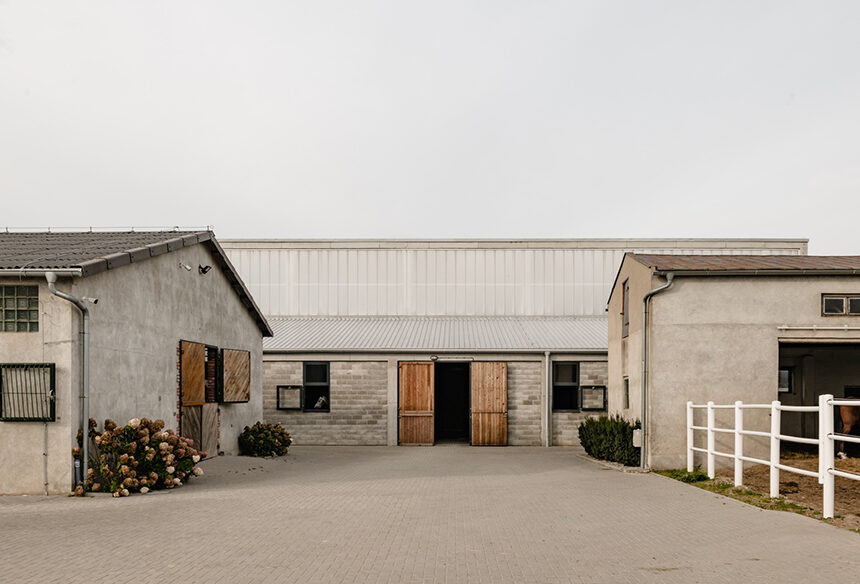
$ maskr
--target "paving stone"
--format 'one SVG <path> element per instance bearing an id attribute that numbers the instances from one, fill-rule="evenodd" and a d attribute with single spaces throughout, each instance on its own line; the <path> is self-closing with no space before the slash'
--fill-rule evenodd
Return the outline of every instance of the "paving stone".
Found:
<path id="1" fill-rule="evenodd" d="M 580 448 L 477 448 L 449 445 L 432 447 L 295 447 L 282 459 L 265 460 L 224 456 L 203 463 L 206 474 L 178 490 L 124 498 L 0 497 L 0 581 L 20 583 L 196 582 L 419 583 L 794 582 L 855 581 L 860 566 L 857 551 L 860 536 L 802 516 L 759 509 L 655 475 L 615 472 L 582 457 Z"/>

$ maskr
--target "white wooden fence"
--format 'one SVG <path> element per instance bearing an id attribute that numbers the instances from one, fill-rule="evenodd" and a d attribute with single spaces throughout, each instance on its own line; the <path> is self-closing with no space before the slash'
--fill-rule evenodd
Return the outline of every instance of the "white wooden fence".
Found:
<path id="1" fill-rule="evenodd" d="M 834 516 L 834 476 L 860 481 L 860 475 L 834 469 L 835 443 L 839 441 L 860 443 L 860 437 L 834 433 L 834 406 L 860 406 L 860 400 L 834 399 L 831 394 L 820 395 L 818 406 L 796 406 L 782 405 L 778 400 L 767 404 L 746 404 L 740 401 L 727 405 L 718 405 L 713 402 L 698 405 L 687 401 L 686 414 L 687 454 L 687 471 L 694 471 L 694 456 L 697 451 L 707 456 L 707 473 L 710 478 L 715 478 L 715 460 L 717 456 L 734 460 L 734 485 L 740 487 L 743 483 L 743 472 L 744 462 L 763 464 L 770 467 L 770 497 L 775 498 L 779 496 L 779 478 L 781 470 L 817 478 L 823 489 L 823 517 L 830 518 Z M 780 445 L 782 441 L 818 445 L 818 468 L 817 472 L 784 465 L 780 461 Z M 813 439 L 781 434 L 781 413 L 784 411 L 818 414 L 818 438 Z M 744 411 L 749 409 L 770 410 L 770 431 L 747 430 L 744 426 Z M 769 438 L 769 459 L 765 460 L 744 455 L 744 436 Z M 734 435 L 733 453 L 717 451 L 715 447 L 717 433 Z M 715 421 L 717 410 L 734 410 L 734 428 L 717 427 Z M 694 425 L 694 412 L 697 408 L 706 410 L 707 419 L 705 427 Z M 707 448 L 695 447 L 695 431 L 707 432 Z"/>

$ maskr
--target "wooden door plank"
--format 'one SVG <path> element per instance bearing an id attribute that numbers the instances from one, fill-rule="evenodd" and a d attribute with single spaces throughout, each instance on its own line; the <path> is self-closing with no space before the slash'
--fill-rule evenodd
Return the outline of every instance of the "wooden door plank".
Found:
<path id="1" fill-rule="evenodd" d="M 430 362 L 402 362 L 399 366 L 399 390 L 398 417 L 399 443 L 403 445 L 432 445 L 434 441 L 434 364 Z"/>
<path id="2" fill-rule="evenodd" d="M 248 402 L 250 398 L 250 351 L 225 349 L 222 353 L 223 373 L 223 402 L 228 403 L 235 403 Z"/>
<path id="3" fill-rule="evenodd" d="M 191 406 L 202 405 L 205 401 L 205 345 L 186 341 L 180 341 L 180 348 L 181 355 L 180 362 L 180 380 L 181 406 Z"/>
<path id="4" fill-rule="evenodd" d="M 472 433 L 472 444 L 477 446 L 482 445 L 507 445 L 507 362 L 473 362 L 471 366 Z"/>
<path id="5" fill-rule="evenodd" d="M 217 456 L 219 435 L 218 404 L 214 403 L 207 403 L 202 406 L 200 429 L 200 444 L 194 447 L 200 450 L 205 451 L 208 457 Z"/>

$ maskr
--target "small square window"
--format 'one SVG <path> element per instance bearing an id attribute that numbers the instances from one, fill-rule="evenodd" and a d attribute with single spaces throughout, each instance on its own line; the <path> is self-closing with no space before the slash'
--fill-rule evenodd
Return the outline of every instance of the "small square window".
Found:
<path id="1" fill-rule="evenodd" d="M 827 315 L 837 315 L 845 313 L 845 299 L 841 297 L 824 297 L 823 302 L 823 313 Z"/>
<path id="2" fill-rule="evenodd" d="M 848 313 L 854 315 L 860 315 L 860 297 L 852 297 L 848 299 Z"/>
<path id="3" fill-rule="evenodd" d="M 279 410 L 298 410 L 302 409 L 302 385 L 281 385 L 276 387 L 276 408 Z"/>
<path id="4" fill-rule="evenodd" d="M 7 332 L 37 332 L 39 315 L 38 292 L 38 286 L 2 286 L 0 290 L 2 290 L 2 299 L 0 299 L 0 331 Z"/>

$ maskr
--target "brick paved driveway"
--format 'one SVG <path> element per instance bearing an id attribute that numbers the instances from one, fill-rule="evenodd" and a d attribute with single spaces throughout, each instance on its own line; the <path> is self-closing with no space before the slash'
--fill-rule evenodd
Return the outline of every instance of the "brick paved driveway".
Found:
<path id="1" fill-rule="evenodd" d="M 619 473 L 583 459 L 578 449 L 436 447 L 431 448 L 295 447 L 285 459 L 271 460 L 225 457 L 203 463 L 207 475 L 176 491 L 128 498 L 0 497 L 0 582 L 148 582 L 231 583 L 254 582 L 487 582 L 730 582 L 855 581 L 860 569 L 860 536 L 798 515 L 764 511 L 657 476 Z"/>

